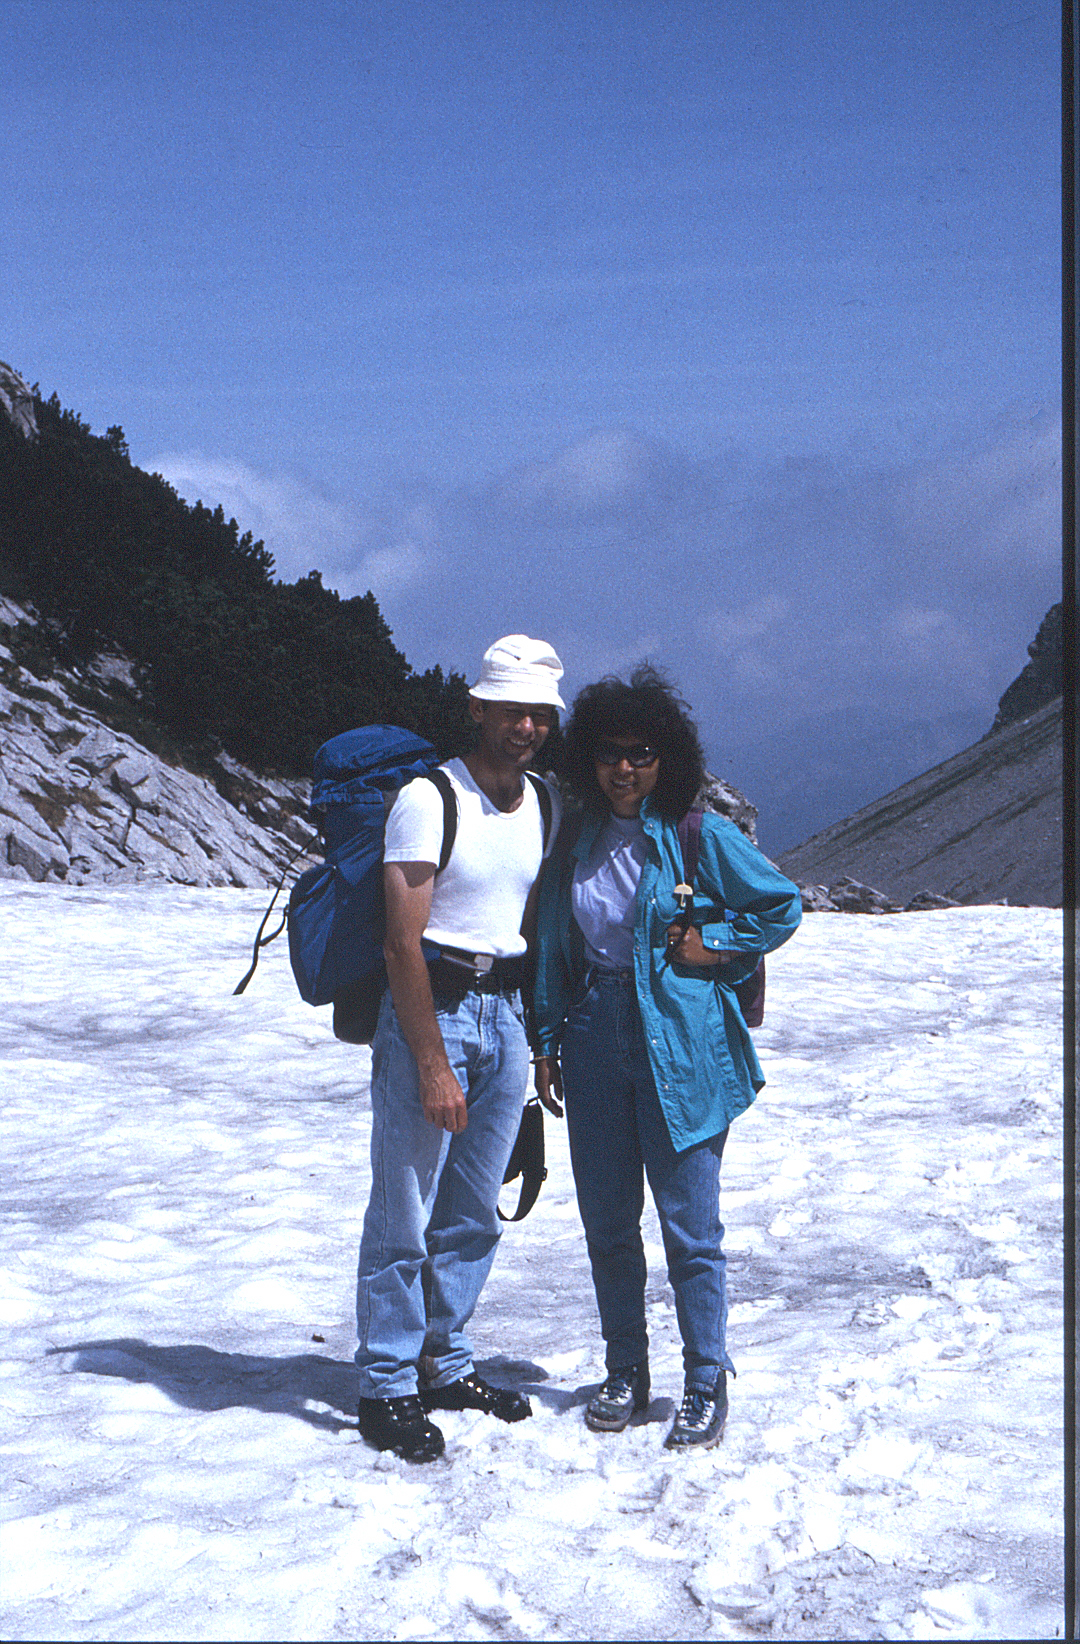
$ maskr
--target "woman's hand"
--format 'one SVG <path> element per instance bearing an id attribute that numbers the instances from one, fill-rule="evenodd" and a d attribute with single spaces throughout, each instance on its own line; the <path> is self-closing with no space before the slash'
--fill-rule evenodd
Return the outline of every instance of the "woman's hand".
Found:
<path id="1" fill-rule="evenodd" d="M 685 931 L 680 923 L 675 923 L 667 928 L 668 958 L 683 964 L 702 967 L 711 967 L 728 962 L 734 955 L 706 949 L 702 941 L 700 931 L 691 924 Z"/>
<path id="2" fill-rule="evenodd" d="M 542 1105 L 555 1116 L 561 1118 L 563 1114 L 563 1090 L 561 1072 L 557 1059 L 545 1056 L 537 1058 L 535 1065 L 535 1087 Z"/>

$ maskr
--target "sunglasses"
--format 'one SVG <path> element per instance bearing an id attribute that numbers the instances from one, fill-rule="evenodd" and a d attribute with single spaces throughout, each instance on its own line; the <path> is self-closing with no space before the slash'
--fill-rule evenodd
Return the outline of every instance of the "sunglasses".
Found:
<path id="1" fill-rule="evenodd" d="M 654 763 L 659 757 L 659 752 L 645 744 L 620 745 L 610 742 L 602 742 L 597 749 L 594 756 L 596 763 L 603 765 L 616 765 L 625 760 L 635 769 L 644 768 Z"/>

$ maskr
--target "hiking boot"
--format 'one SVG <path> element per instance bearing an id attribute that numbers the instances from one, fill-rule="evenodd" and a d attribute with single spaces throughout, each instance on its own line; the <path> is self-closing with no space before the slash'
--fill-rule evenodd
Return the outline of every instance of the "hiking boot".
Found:
<path id="1" fill-rule="evenodd" d="M 599 1390 L 587 1405 L 584 1418 L 587 1426 L 594 1431 L 620 1432 L 628 1425 L 634 1413 L 648 1406 L 650 1391 L 650 1374 L 647 1360 L 640 1363 L 610 1372 Z"/>
<path id="2" fill-rule="evenodd" d="M 531 1405 L 527 1397 L 515 1391 L 494 1387 L 474 1371 L 439 1389 L 423 1389 L 418 1396 L 424 1410 L 440 1409 L 453 1411 L 476 1410 L 491 1414 L 505 1422 L 514 1423 L 532 1416 Z"/>
<path id="3" fill-rule="evenodd" d="M 379 1451 L 390 1451 L 407 1461 L 418 1463 L 433 1461 L 444 1453 L 444 1438 L 442 1432 L 428 1420 L 417 1395 L 386 1398 L 360 1399 L 358 1409 L 359 1430 L 365 1440 Z"/>
<path id="4" fill-rule="evenodd" d="M 665 1447 L 673 1449 L 708 1448 L 718 1443 L 722 1436 L 728 1408 L 725 1371 L 721 1370 L 712 1391 L 687 1386 L 679 1412 L 665 1442 Z"/>

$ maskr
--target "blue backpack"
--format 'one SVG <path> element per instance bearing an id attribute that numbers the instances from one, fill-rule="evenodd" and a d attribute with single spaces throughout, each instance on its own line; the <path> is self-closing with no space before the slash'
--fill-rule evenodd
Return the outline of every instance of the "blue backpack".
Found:
<path id="1" fill-rule="evenodd" d="M 385 917 L 382 868 L 386 817 L 398 790 L 414 779 L 427 778 L 439 789 L 445 811 L 439 872 L 449 861 L 457 830 L 457 806 L 453 788 L 432 745 L 413 733 L 392 726 L 373 725 L 340 734 L 322 745 L 315 755 L 310 810 L 318 825 L 324 860 L 301 874 L 292 888 L 286 914 L 270 936 L 262 935 L 289 868 L 283 874 L 256 936 L 251 967 L 234 992 L 242 994 L 254 974 L 260 950 L 287 926 L 291 964 L 301 998 L 316 1007 L 332 1003 L 334 1036 L 349 1043 L 366 1044 L 372 1041 L 387 980 L 383 955 Z M 551 822 L 551 808 L 545 784 L 533 777 L 543 813 L 545 848 Z M 424 952 L 432 959 L 440 950 L 425 942 Z M 318 842 L 313 839 L 294 856 L 293 862 Z"/>
<path id="2" fill-rule="evenodd" d="M 335 1033 L 351 1042 L 370 1043 L 386 980 L 382 951 L 383 923 L 382 861 L 386 815 L 398 790 L 414 778 L 431 775 L 443 793 L 447 819 L 440 867 L 446 864 L 456 828 L 456 807 L 446 774 L 434 771 L 439 759 L 433 747 L 417 735 L 393 726 L 373 725 L 340 734 L 321 746 L 315 755 L 310 809 L 320 834 L 293 856 L 279 882 L 256 936 L 251 967 L 234 992 L 242 994 L 254 974 L 260 951 L 288 925 L 290 959 L 300 995 L 313 1006 L 335 1003 Z M 325 859 L 299 876 L 291 890 L 287 912 L 269 936 L 262 935 L 290 868 L 299 857 L 319 845 Z"/>
<path id="3" fill-rule="evenodd" d="M 457 811 L 452 788 L 431 745 L 418 736 L 395 727 L 376 725 L 341 734 L 323 745 L 315 755 L 310 806 L 324 843 L 325 861 L 302 874 L 291 891 L 287 918 L 291 964 L 301 997 L 314 1006 L 334 1003 L 334 1034 L 349 1043 L 371 1043 L 386 982 L 383 954 L 384 914 L 382 874 L 385 820 L 397 791 L 417 777 L 430 777 L 441 792 L 444 808 L 444 835 L 438 870 L 446 866 L 456 833 Z"/>

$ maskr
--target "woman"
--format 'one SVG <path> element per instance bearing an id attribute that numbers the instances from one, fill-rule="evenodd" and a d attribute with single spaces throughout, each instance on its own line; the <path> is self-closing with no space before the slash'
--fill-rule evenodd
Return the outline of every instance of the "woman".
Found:
<path id="1" fill-rule="evenodd" d="M 753 975 L 762 954 L 786 942 L 802 918 L 798 890 L 727 820 L 709 812 L 701 818 L 699 855 L 688 924 L 675 890 L 685 876 L 678 821 L 691 809 L 705 774 L 697 731 L 674 692 L 654 669 L 641 667 L 628 684 L 610 677 L 580 692 L 567 731 L 567 775 L 584 813 L 565 820 L 540 892 L 534 1003 L 538 1092 L 553 1113 L 565 1102 L 573 1169 L 606 1348 L 607 1379 L 585 1409 L 585 1421 L 593 1430 L 619 1432 L 650 1399 L 645 1303 L 646 1267 L 640 1225 L 647 1176 L 659 1216 L 683 1346 L 686 1391 L 666 1444 L 675 1449 L 714 1445 L 722 1434 L 727 1407 L 725 1262 L 718 1208 L 720 1163 L 729 1122 L 749 1106 L 764 1080 L 734 989 Z"/>

